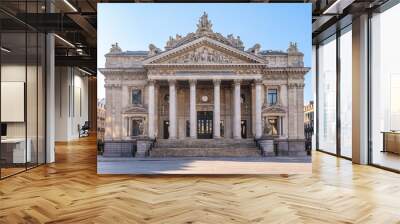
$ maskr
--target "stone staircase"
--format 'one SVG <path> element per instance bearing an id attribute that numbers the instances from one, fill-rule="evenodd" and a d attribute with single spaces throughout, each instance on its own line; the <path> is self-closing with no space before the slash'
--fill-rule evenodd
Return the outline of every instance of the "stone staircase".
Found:
<path id="1" fill-rule="evenodd" d="M 242 139 L 238 140 L 232 139 L 183 139 L 175 140 L 163 139 L 159 139 L 155 144 L 154 148 L 150 152 L 150 157 L 260 157 L 262 152 L 257 148 L 253 139 Z"/>

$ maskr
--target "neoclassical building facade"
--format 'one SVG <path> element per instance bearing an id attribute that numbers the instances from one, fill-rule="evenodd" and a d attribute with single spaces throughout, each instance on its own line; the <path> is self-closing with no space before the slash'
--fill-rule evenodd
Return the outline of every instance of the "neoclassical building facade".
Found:
<path id="1" fill-rule="evenodd" d="M 235 37 L 231 35 L 225 36 L 212 30 L 212 25 L 205 12 L 199 20 L 196 31 L 183 36 L 170 37 L 163 51 L 150 43 L 148 51 L 122 51 L 118 44 L 114 44 L 106 55 L 106 67 L 99 70 L 105 75 L 106 103 L 105 142 L 128 142 L 139 137 L 146 137 L 150 139 L 179 139 L 183 140 L 198 139 L 257 139 L 268 136 L 278 142 L 284 143 L 292 140 L 304 145 L 304 125 L 303 102 L 304 76 L 309 70 L 303 63 L 303 54 L 298 49 L 296 43 L 290 43 L 286 51 L 261 50 L 261 46 L 257 44 L 246 50 L 239 36 Z"/>

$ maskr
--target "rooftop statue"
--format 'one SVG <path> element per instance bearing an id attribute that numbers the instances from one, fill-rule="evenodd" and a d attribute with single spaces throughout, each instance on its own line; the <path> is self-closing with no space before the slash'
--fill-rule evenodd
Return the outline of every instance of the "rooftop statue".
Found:
<path id="1" fill-rule="evenodd" d="M 162 50 L 158 48 L 153 44 L 149 44 L 149 51 L 148 56 L 153 56 L 161 52 L 162 52 Z"/>
<path id="2" fill-rule="evenodd" d="M 118 43 L 114 43 L 116 44 L 112 44 L 110 49 L 110 53 L 118 53 L 122 52 L 122 50 L 118 45 Z"/>
<path id="3" fill-rule="evenodd" d="M 295 53 L 299 52 L 298 50 L 297 43 L 295 42 L 290 42 L 289 46 L 287 50 L 288 53 Z"/>
<path id="4" fill-rule="evenodd" d="M 213 32 L 212 29 L 212 24 L 210 20 L 208 20 L 208 15 L 205 11 L 201 17 L 200 16 L 199 23 L 197 25 L 197 32 L 201 33 L 204 32 Z"/>

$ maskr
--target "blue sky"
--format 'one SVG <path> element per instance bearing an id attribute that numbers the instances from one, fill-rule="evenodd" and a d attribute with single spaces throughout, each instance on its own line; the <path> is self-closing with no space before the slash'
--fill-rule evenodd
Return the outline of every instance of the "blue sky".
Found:
<path id="1" fill-rule="evenodd" d="M 168 38 L 176 34 L 185 35 L 190 32 L 195 32 L 198 19 L 206 11 L 213 25 L 213 31 L 224 35 L 233 34 L 240 37 L 246 49 L 250 48 L 256 43 L 261 44 L 263 50 L 286 50 L 291 41 L 298 43 L 298 47 L 304 54 L 304 62 L 306 67 L 311 67 L 311 4 L 277 4 L 247 3 L 231 4 L 223 3 L 215 4 L 167 4 L 99 3 L 98 8 L 98 67 L 104 67 L 105 60 L 104 55 L 109 51 L 111 44 L 118 42 L 123 51 L 130 50 L 148 50 L 148 45 L 152 43 L 163 49 Z M 312 100 L 311 74 L 306 74 L 305 101 Z M 104 98 L 104 88 L 99 88 L 98 97 Z M 99 87 L 104 85 L 103 78 L 99 77 Z"/>

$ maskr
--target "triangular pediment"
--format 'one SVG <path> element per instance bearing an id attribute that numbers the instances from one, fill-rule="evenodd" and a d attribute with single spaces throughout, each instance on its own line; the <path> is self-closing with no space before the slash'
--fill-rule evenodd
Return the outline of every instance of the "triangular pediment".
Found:
<path id="1" fill-rule="evenodd" d="M 123 109 L 123 114 L 128 114 L 143 113 L 147 113 L 147 112 L 146 108 L 145 108 L 141 106 L 130 106 L 130 107 Z"/>
<path id="2" fill-rule="evenodd" d="M 232 47 L 230 46 L 207 37 L 202 37 L 200 38 L 175 48 L 154 56 L 144 61 L 144 64 L 212 64 L 263 64 L 265 63 L 264 59 Z"/>
<path id="3" fill-rule="evenodd" d="M 286 108 L 280 105 L 275 105 L 271 106 L 264 106 L 262 112 L 265 113 L 267 113 L 282 114 L 286 113 Z"/>

